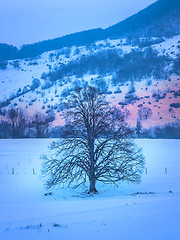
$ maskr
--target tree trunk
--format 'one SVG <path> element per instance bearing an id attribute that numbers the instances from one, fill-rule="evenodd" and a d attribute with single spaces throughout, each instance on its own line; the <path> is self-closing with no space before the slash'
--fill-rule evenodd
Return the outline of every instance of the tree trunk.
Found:
<path id="1" fill-rule="evenodd" d="M 97 193 L 97 191 L 95 187 L 95 183 L 96 183 L 95 179 L 94 166 L 94 138 L 92 133 L 92 129 L 89 130 L 90 134 L 88 135 L 90 135 L 89 144 L 88 142 L 89 148 L 89 153 L 91 164 L 90 177 L 89 175 L 90 188 L 88 193 Z"/>
<path id="2" fill-rule="evenodd" d="M 88 194 L 89 192 L 89 194 L 92 193 L 97 193 L 98 192 L 95 186 L 95 182 L 96 183 L 94 178 L 90 178 L 89 180 L 90 182 L 90 186 Z"/>

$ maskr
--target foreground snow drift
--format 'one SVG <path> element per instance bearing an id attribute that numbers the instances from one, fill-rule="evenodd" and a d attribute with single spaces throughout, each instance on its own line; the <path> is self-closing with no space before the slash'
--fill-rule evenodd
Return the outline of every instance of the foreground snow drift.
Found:
<path id="1" fill-rule="evenodd" d="M 141 185 L 121 183 L 118 187 L 110 186 L 96 185 L 99 191 L 98 195 L 88 197 L 84 194 L 85 188 L 76 190 L 65 189 L 55 190 L 52 195 L 45 196 L 46 191 L 43 188 L 43 182 L 40 176 L 41 165 L 40 154 L 49 152 L 47 146 L 52 140 L 48 139 L 36 140 L 37 139 L 13 140 L 0 140 L 0 235 L 0 239 L 27 239 L 79 239 L 77 240 L 100 239 L 171 239 L 175 240 L 180 238 L 179 222 L 180 220 L 180 187 L 179 183 L 180 177 L 179 140 L 137 140 L 137 144 L 143 148 L 146 159 L 146 168 L 143 175 Z"/>

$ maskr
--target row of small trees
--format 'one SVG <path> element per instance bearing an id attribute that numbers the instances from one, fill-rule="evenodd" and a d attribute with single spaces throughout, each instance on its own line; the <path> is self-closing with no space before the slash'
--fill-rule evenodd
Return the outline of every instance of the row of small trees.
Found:
<path id="1" fill-rule="evenodd" d="M 54 114 L 50 113 L 46 115 L 41 113 L 36 113 L 32 116 L 27 115 L 22 109 L 18 109 L 12 108 L 6 113 L 6 121 L 1 121 L 0 124 L 0 138 L 25 138 L 32 137 L 39 138 L 48 137 L 49 135 L 49 127 L 51 123 L 55 118 Z"/>
<path id="2" fill-rule="evenodd" d="M 180 139 L 180 120 L 178 120 L 174 122 L 165 124 L 161 126 L 150 127 L 148 128 L 143 128 L 142 124 L 140 119 L 138 117 L 136 126 L 135 128 L 136 136 L 139 138 L 157 139 Z"/>

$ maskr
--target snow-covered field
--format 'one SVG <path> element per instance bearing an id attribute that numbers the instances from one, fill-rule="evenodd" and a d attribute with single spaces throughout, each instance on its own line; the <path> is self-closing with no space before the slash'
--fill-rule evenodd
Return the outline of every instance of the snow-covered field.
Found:
<path id="1" fill-rule="evenodd" d="M 9 139 L 7 140 L 0 140 L 0 239 L 5 240 L 27 240 L 31 239 L 40 240 L 52 239 L 73 240 L 107 240 L 111 239 L 116 240 L 121 239 L 125 240 L 130 239 L 176 240 L 180 240 L 180 230 L 179 226 L 180 218 L 180 159 L 179 152 L 180 140 L 136 140 L 137 144 L 142 147 L 146 158 L 146 168 L 143 175 L 141 184 L 131 184 L 121 183 L 118 187 L 97 185 L 100 194 L 92 196 L 88 196 L 84 194 L 85 189 L 70 190 L 66 189 L 61 189 L 53 191 L 53 195 L 45 196 L 46 191 L 43 187 L 43 181 L 40 176 L 41 168 L 40 154 L 49 152 L 47 146 L 53 139 L 31 139 L 15 140 Z"/>

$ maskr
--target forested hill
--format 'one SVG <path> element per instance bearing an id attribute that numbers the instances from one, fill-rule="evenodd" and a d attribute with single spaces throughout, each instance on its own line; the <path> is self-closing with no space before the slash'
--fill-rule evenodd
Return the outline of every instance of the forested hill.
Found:
<path id="1" fill-rule="evenodd" d="M 106 29 L 105 30 L 107 37 L 122 37 L 123 35 L 127 36 L 148 37 L 156 36 L 161 37 L 169 37 L 180 34 L 180 0 L 158 0 L 158 1 L 146 8 L 134 15 L 128 18 L 123 21 L 112 26 Z"/>
<path id="2" fill-rule="evenodd" d="M 42 41 L 37 43 L 24 45 L 20 50 L 15 47 L 7 44 L 0 44 L 0 61 L 7 60 L 27 58 L 32 58 L 37 56 L 47 51 L 60 49 L 66 47 L 88 45 L 98 40 L 102 40 L 110 38 L 114 38 L 126 36 L 133 37 L 142 37 L 147 36 L 151 37 L 153 36 L 158 37 L 162 36 L 165 37 L 169 37 L 174 36 L 180 34 L 180 0 L 159 0 L 145 9 L 121 22 L 114 25 L 105 29 L 101 29 L 101 28 L 84 31 L 68 35 L 50 40 Z"/>

